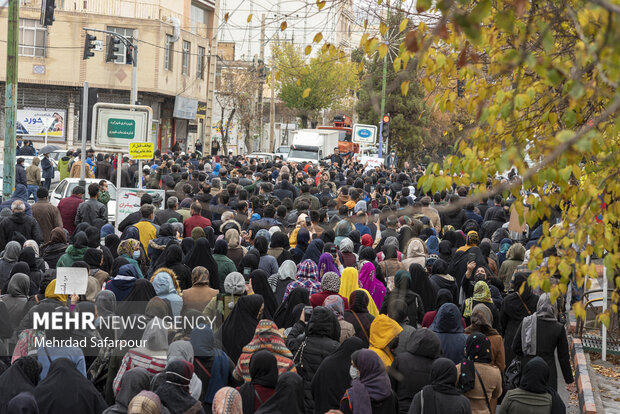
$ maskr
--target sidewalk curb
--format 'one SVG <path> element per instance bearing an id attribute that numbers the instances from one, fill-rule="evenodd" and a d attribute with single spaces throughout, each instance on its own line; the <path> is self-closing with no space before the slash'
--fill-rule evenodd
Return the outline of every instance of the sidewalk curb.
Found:
<path id="1" fill-rule="evenodd" d="M 583 350 L 581 340 L 577 338 L 570 338 L 570 347 L 571 357 L 575 370 L 575 379 L 578 391 L 580 412 L 583 414 L 596 414 L 597 412 L 594 395 L 587 364 L 587 360 Z"/>

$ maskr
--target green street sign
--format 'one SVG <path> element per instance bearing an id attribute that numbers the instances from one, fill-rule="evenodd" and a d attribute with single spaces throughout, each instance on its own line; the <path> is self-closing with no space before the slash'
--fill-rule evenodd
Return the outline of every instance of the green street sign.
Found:
<path id="1" fill-rule="evenodd" d="M 135 121 L 131 119 L 109 118 L 107 128 L 107 133 L 108 137 L 113 138 L 130 139 L 134 139 L 135 135 Z"/>

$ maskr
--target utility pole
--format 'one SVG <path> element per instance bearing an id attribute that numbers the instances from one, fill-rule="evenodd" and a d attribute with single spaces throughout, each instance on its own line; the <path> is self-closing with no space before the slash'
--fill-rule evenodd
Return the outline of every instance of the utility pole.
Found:
<path id="1" fill-rule="evenodd" d="M 259 123 L 259 140 L 260 144 L 259 148 L 263 149 L 262 148 L 263 138 L 263 95 L 264 77 L 263 73 L 259 72 L 260 79 L 258 95 Z M 262 63 L 264 69 L 264 60 L 265 38 L 265 25 L 266 19 L 265 14 L 261 14 L 260 50 L 259 61 Z"/>
<path id="2" fill-rule="evenodd" d="M 19 30 L 19 0 L 10 0 L 8 14 L 6 79 L 6 92 L 4 150 L 3 185 L 3 198 L 6 199 L 12 195 L 15 181 L 16 147 L 16 129 L 18 78 L 18 52 Z"/>
<path id="3" fill-rule="evenodd" d="M 86 144 L 88 124 L 88 93 L 89 85 L 86 80 L 83 85 L 82 108 L 81 115 L 81 135 L 82 133 L 81 142 L 81 151 L 80 174 L 80 180 L 79 185 L 86 189 L 85 187 L 86 181 L 85 183 L 86 154 Z"/>
<path id="4" fill-rule="evenodd" d="M 383 118 L 385 111 L 385 98 L 386 88 L 387 66 L 387 53 L 384 57 L 383 62 L 382 90 L 381 97 L 381 106 L 379 134 L 379 140 L 378 157 L 382 159 L 383 145 L 383 139 L 382 135 L 383 129 Z M 389 0 L 388 0 L 386 4 L 387 10 L 386 14 L 387 16 L 386 23 L 389 31 L 390 17 L 390 4 Z M 389 138 L 386 138 L 386 150 L 388 150 L 388 146 Z"/>
<path id="5" fill-rule="evenodd" d="M 270 106 L 270 130 L 269 145 L 268 152 L 272 152 L 274 150 L 275 128 L 275 98 L 274 94 L 275 86 L 275 67 L 272 66 L 270 72 L 271 99 Z"/>

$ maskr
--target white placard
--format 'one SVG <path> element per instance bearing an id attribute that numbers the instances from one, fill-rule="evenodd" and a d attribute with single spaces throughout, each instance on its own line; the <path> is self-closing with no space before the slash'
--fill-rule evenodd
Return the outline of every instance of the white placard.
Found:
<path id="1" fill-rule="evenodd" d="M 88 278 L 88 269 L 84 268 L 70 267 L 59 267 L 57 270 L 56 284 L 54 293 L 63 295 L 82 294 L 86 293 Z"/>
<path id="2" fill-rule="evenodd" d="M 365 165 L 367 161 L 368 163 L 366 170 L 374 169 L 376 167 L 381 167 L 384 163 L 384 158 L 373 157 L 367 156 L 364 156 L 360 157 L 360 163 Z"/>
<path id="3" fill-rule="evenodd" d="M 374 144 L 376 140 L 377 132 L 377 126 L 373 125 L 355 124 L 353 126 L 352 138 L 352 142 L 356 143 L 365 144 Z"/>

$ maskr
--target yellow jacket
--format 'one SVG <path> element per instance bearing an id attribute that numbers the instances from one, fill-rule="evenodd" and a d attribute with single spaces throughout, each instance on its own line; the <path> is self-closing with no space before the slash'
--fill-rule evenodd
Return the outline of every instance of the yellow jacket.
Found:
<path id="1" fill-rule="evenodd" d="M 386 369 L 390 367 L 394 359 L 394 357 L 388 347 L 388 346 L 400 333 L 403 329 L 397 322 L 385 315 L 381 314 L 375 318 L 371 325 L 370 330 L 369 349 L 377 353 L 386 366 Z"/>

